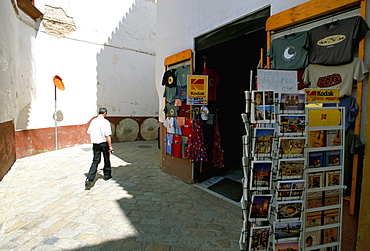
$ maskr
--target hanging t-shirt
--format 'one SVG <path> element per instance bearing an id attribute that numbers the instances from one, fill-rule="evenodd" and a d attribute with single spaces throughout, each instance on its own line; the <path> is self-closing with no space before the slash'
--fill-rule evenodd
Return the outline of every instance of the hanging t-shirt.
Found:
<path id="1" fill-rule="evenodd" d="M 309 30 L 308 35 L 303 47 L 309 51 L 309 61 L 311 64 L 338 65 L 350 63 L 354 57 L 354 52 L 357 47 L 359 42 L 364 36 L 369 29 L 369 28 L 364 19 L 360 16 L 355 16 L 324 25 Z"/>
<path id="2" fill-rule="evenodd" d="M 166 98 L 166 102 L 169 103 L 173 103 L 177 98 L 176 91 L 176 87 L 170 87 L 166 86 L 164 91 L 163 96 L 164 97 Z"/>
<path id="3" fill-rule="evenodd" d="M 293 70 L 300 69 L 304 69 L 308 64 L 308 51 L 302 48 L 307 36 L 307 31 L 302 31 L 287 35 L 277 38 L 272 41 L 271 46 L 267 54 L 272 60 L 272 69 Z"/>
<path id="4" fill-rule="evenodd" d="M 164 111 L 168 117 L 177 117 L 178 115 L 178 113 L 179 107 L 174 105 L 172 102 L 172 104 L 168 103 L 165 106 Z"/>
<path id="5" fill-rule="evenodd" d="M 175 135 L 171 134 L 166 134 L 165 138 L 164 139 L 164 140 L 166 144 L 166 153 L 172 155 L 172 150 L 173 136 Z"/>
<path id="6" fill-rule="evenodd" d="M 339 108 L 340 107 L 345 107 L 345 131 L 347 131 L 350 126 L 354 124 L 357 115 L 359 110 L 359 106 L 358 106 L 356 98 L 351 96 L 347 96 L 340 98 Z M 324 107 L 332 107 L 337 106 L 337 103 L 324 103 Z"/>
<path id="7" fill-rule="evenodd" d="M 183 87 L 187 86 L 187 77 L 190 73 L 190 65 L 182 65 L 184 66 L 179 66 L 176 70 L 177 86 L 181 86 Z"/>
<path id="8" fill-rule="evenodd" d="M 176 89 L 176 94 L 181 101 L 185 101 L 187 97 L 187 86 L 177 86 Z"/>
<path id="9" fill-rule="evenodd" d="M 192 124 L 190 118 L 185 118 L 185 125 L 181 127 L 182 132 L 182 136 L 183 135 L 189 136 L 191 134 L 192 128 Z"/>
<path id="10" fill-rule="evenodd" d="M 181 125 L 180 127 L 177 122 L 177 118 L 173 118 L 174 128 L 174 134 L 181 135 L 182 135 Z"/>
<path id="11" fill-rule="evenodd" d="M 343 65 L 333 66 L 327 66 L 315 64 L 310 64 L 305 70 L 303 78 L 305 83 L 310 83 L 312 88 L 324 89 L 328 88 L 335 89 L 340 89 L 339 97 L 350 96 L 352 92 L 352 87 L 353 79 L 357 81 L 361 81 L 365 78 L 364 74 L 369 73 L 362 59 L 356 57 L 351 63 Z"/>
<path id="12" fill-rule="evenodd" d="M 212 101 L 216 101 L 217 99 L 217 89 L 219 81 L 219 77 L 218 73 L 208 68 L 204 68 L 202 75 L 207 75 L 208 77 L 208 100 Z"/>
<path id="13" fill-rule="evenodd" d="M 176 75 L 176 71 L 175 69 L 171 69 L 171 70 L 166 71 L 163 76 L 162 81 L 162 85 L 165 86 L 172 87 L 176 87 L 177 83 Z"/>
<path id="14" fill-rule="evenodd" d="M 163 125 L 166 127 L 167 131 L 167 133 L 173 134 L 175 133 L 174 118 L 172 117 L 167 117 L 166 120 L 165 120 Z"/>
<path id="15" fill-rule="evenodd" d="M 182 157 L 181 144 L 181 137 L 182 136 L 174 134 L 176 135 L 173 135 L 172 151 L 172 155 L 177 157 L 180 158 Z"/>

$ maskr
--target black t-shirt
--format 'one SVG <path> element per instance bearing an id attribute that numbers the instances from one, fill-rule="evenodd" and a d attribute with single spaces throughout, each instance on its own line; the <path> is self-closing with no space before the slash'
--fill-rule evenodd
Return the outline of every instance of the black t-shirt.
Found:
<path id="1" fill-rule="evenodd" d="M 324 25 L 309 30 L 308 35 L 304 44 L 303 47 L 309 51 L 309 61 L 311 64 L 336 65 L 351 63 L 354 57 L 354 52 L 357 47 L 359 42 L 364 36 L 369 29 L 369 27 L 361 16 L 355 16 Z"/>
<path id="2" fill-rule="evenodd" d="M 171 69 L 171 70 L 166 71 L 163 76 L 162 82 L 162 86 L 175 87 L 177 86 L 176 71 L 175 69 Z"/>

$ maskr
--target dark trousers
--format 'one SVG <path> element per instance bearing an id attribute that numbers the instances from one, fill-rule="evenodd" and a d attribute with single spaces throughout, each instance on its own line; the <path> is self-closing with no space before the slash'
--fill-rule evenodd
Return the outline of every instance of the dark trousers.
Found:
<path id="1" fill-rule="evenodd" d="M 90 168 L 87 178 L 89 181 L 93 181 L 95 178 L 97 172 L 97 168 L 99 164 L 101 161 L 101 153 L 103 154 L 104 162 L 104 169 L 103 167 L 104 176 L 110 176 L 111 174 L 111 167 L 110 158 L 109 147 L 107 142 L 102 142 L 104 143 L 97 144 L 93 144 L 93 161 Z"/>

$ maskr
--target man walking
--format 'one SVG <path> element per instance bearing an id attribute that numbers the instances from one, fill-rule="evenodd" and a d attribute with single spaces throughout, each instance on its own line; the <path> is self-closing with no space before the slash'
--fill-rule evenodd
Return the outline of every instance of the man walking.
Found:
<path id="1" fill-rule="evenodd" d="M 107 116 L 107 108 L 100 108 L 98 116 L 92 120 L 88 129 L 87 133 L 90 134 L 91 141 L 93 144 L 93 159 L 87 178 L 85 182 L 85 186 L 86 190 L 90 190 L 96 175 L 98 166 L 101 161 L 101 153 L 103 153 L 104 162 L 104 166 L 103 171 L 105 180 L 112 178 L 111 173 L 110 153 L 113 151 L 110 134 L 112 134 L 111 130 L 110 123 L 105 117 Z"/>

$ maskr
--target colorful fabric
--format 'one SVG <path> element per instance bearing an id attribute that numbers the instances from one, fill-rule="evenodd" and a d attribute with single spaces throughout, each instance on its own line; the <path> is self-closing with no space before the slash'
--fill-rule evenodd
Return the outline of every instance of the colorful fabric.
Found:
<path id="1" fill-rule="evenodd" d="M 201 126 L 200 121 L 197 120 L 193 122 L 193 124 L 192 131 L 188 139 L 188 145 L 186 149 L 185 157 L 190 159 L 193 162 L 206 162 L 208 161 L 206 153 L 206 149 L 204 143 L 204 138 L 203 131 Z"/>

